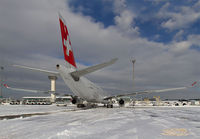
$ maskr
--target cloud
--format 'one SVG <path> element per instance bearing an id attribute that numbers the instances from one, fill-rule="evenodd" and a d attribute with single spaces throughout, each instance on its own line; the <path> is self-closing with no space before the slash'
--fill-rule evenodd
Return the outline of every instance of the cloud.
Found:
<path id="1" fill-rule="evenodd" d="M 200 14 L 199 10 L 195 10 L 197 9 L 195 5 L 193 6 L 174 6 L 167 2 L 160 10 L 158 13 L 158 17 L 161 18 L 166 19 L 166 20 L 162 22 L 161 26 L 170 30 L 173 30 L 186 28 L 191 24 L 200 19 Z M 195 3 L 198 4 L 198 3 L 199 2 Z M 172 9 L 173 7 L 173 11 Z"/>
<path id="2" fill-rule="evenodd" d="M 179 38 L 182 37 L 183 32 L 182 30 L 180 31 L 175 35 L 174 40 L 170 45 L 169 43 L 169 50 L 173 52 L 174 53 L 178 54 L 183 53 L 190 51 L 192 46 L 195 46 L 200 47 L 199 42 L 200 44 L 200 35 L 188 35 L 186 39 L 187 40 L 183 40 Z M 177 39 L 178 38 L 180 39 Z"/>
<path id="3" fill-rule="evenodd" d="M 199 9 L 200 3 L 200 1 L 197 1 L 194 5 L 195 8 Z"/>
<path id="4" fill-rule="evenodd" d="M 124 11 L 125 10 L 126 10 L 127 5 L 126 4 L 126 0 L 113 0 L 114 8 L 115 9 L 113 9 L 115 13 L 120 13 Z"/>
<path id="5" fill-rule="evenodd" d="M 114 16 L 115 23 L 116 25 L 118 30 L 125 35 L 130 36 L 138 36 L 139 34 L 139 29 L 136 25 L 135 27 L 135 23 L 134 21 L 137 16 L 131 11 L 127 9 L 126 1 L 124 0 L 114 0 L 113 3 L 114 7 L 114 11 L 116 14 L 115 18 Z"/>
<path id="6" fill-rule="evenodd" d="M 188 40 L 194 45 L 200 46 L 200 35 L 198 34 L 199 35 L 194 34 L 190 34 L 189 36 L 188 34 Z"/>
<path id="7" fill-rule="evenodd" d="M 184 39 L 183 38 L 184 30 L 181 29 L 181 30 L 177 32 L 174 36 L 174 40 L 180 41 Z"/>
<path id="8" fill-rule="evenodd" d="M 179 42 L 176 42 L 172 44 L 171 49 L 172 51 L 178 53 L 183 52 L 187 50 L 188 50 L 191 45 L 192 44 L 188 41 L 183 41 Z"/>
<path id="9" fill-rule="evenodd" d="M 131 35 L 135 35 L 133 36 L 138 35 L 139 35 L 139 28 L 137 27 L 133 27 L 134 24 L 133 23 L 135 15 L 134 15 L 130 12 L 126 10 L 122 12 L 121 11 L 120 15 L 115 17 L 115 22 L 120 31 L 122 30 L 122 32 L 126 32 L 126 34 Z"/>

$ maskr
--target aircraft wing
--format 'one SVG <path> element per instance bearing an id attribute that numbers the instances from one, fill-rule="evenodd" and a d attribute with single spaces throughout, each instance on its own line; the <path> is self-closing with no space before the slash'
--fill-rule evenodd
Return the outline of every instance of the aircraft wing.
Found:
<path id="1" fill-rule="evenodd" d="M 121 94 L 117 95 L 104 98 L 104 100 L 109 100 L 109 99 L 121 97 L 126 96 L 134 96 L 144 94 L 155 93 L 159 93 L 166 92 L 170 91 L 183 90 L 193 87 L 195 86 L 193 85 L 197 84 L 195 82 L 190 86 L 186 87 L 172 88 L 163 89 L 157 90 L 149 90 L 134 92 L 125 94 Z"/>
<path id="2" fill-rule="evenodd" d="M 80 70 L 72 72 L 71 73 L 72 76 L 78 78 L 89 73 L 96 71 L 110 65 L 115 63 L 118 59 L 116 58 L 113 59 L 107 62 L 93 66 Z"/>
<path id="3" fill-rule="evenodd" d="M 57 76 L 60 75 L 59 72 L 51 71 L 46 70 L 42 69 L 34 68 L 20 65 L 12 65 L 15 67 L 26 69 L 34 71 L 36 71 L 48 74 L 49 75 Z"/>
<path id="4" fill-rule="evenodd" d="M 48 91 L 34 90 L 29 89 L 17 88 L 10 87 L 6 84 L 4 84 L 4 88 L 5 87 L 8 89 L 18 91 L 28 92 L 35 93 L 52 93 L 50 92 L 54 93 L 52 91 Z"/>

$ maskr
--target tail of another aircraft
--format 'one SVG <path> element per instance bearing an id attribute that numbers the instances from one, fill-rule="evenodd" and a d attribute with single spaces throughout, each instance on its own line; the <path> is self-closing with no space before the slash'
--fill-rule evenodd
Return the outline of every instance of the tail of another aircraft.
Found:
<path id="1" fill-rule="evenodd" d="M 77 68 L 74 57 L 73 52 L 71 45 L 71 43 L 68 30 L 65 22 L 61 15 L 59 14 L 60 27 L 61 31 L 62 40 L 64 55 L 65 61 L 71 66 L 69 67 Z"/>

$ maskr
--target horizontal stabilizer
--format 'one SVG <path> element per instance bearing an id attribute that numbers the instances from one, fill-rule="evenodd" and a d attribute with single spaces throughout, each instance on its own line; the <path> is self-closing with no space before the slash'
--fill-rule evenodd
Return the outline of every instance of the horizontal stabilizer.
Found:
<path id="1" fill-rule="evenodd" d="M 41 69 L 29 67 L 20 65 L 12 65 L 15 67 L 26 69 L 39 72 L 45 73 L 49 75 L 53 75 L 56 76 L 60 75 L 59 72 L 51 71 Z"/>
<path id="2" fill-rule="evenodd" d="M 116 58 L 113 59 L 107 62 L 93 66 L 80 70 L 72 72 L 71 73 L 72 77 L 77 78 L 78 78 L 89 73 L 91 73 L 98 70 L 110 65 L 115 63 L 118 59 Z"/>

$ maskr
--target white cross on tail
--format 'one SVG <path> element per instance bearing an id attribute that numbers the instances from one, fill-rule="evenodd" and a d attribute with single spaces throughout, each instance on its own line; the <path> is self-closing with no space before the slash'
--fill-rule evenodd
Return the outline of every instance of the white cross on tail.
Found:
<path id="1" fill-rule="evenodd" d="M 73 51 L 72 50 L 71 46 L 69 42 L 69 36 L 67 37 L 68 39 L 66 41 L 64 38 L 64 44 L 66 47 L 67 48 L 65 53 L 66 53 L 67 56 L 69 56 L 69 51 Z"/>

